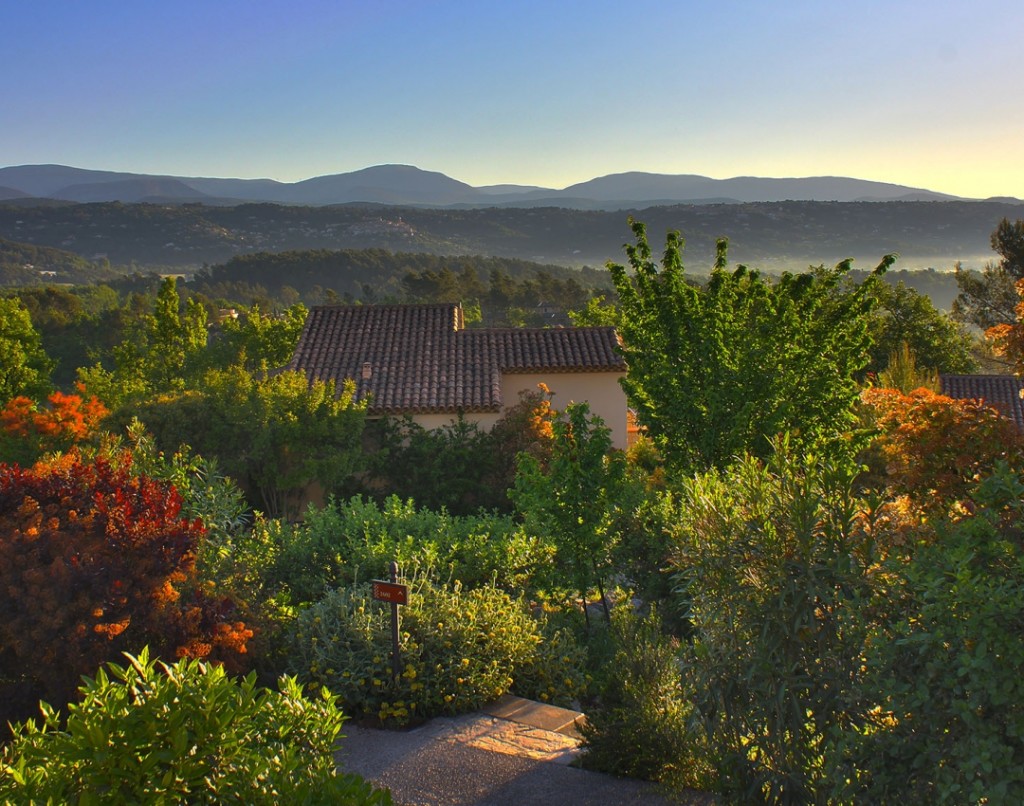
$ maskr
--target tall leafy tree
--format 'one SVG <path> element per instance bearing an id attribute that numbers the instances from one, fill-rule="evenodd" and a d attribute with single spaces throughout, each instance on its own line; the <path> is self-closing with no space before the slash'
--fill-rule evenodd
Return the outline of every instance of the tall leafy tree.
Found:
<path id="1" fill-rule="evenodd" d="M 637 243 L 625 246 L 630 267 L 608 264 L 620 300 L 622 348 L 629 368 L 623 384 L 640 421 L 660 447 L 668 463 L 688 471 L 722 466 L 743 451 L 765 456 L 775 435 L 792 431 L 797 444 L 814 444 L 844 431 L 854 420 L 851 409 L 857 395 L 856 376 L 868 365 L 870 342 L 867 316 L 877 302 L 870 289 L 896 258 L 889 255 L 863 283 L 840 287 L 851 262 L 799 275 L 785 274 L 774 283 L 743 266 L 726 272 L 726 240 L 719 240 L 714 268 L 705 287 L 696 285 L 685 276 L 681 255 L 684 243 L 678 232 L 669 232 L 660 266 L 652 260 L 644 224 L 630 221 Z"/>
<path id="2" fill-rule="evenodd" d="M 998 262 L 988 262 L 981 272 L 964 269 L 957 263 L 955 277 L 960 291 L 953 305 L 953 315 L 961 321 L 986 329 L 1002 324 L 1010 324 L 1016 320 L 1015 310 L 1018 300 L 1015 288 L 1017 282 L 1024 279 L 1024 220 L 1019 219 L 1013 222 L 1003 218 L 992 233 L 990 241 L 992 248 L 999 256 Z"/>
<path id="3" fill-rule="evenodd" d="M 79 377 L 86 387 L 112 407 L 149 395 L 183 389 L 198 378 L 202 368 L 207 342 L 207 316 L 205 307 L 190 298 L 183 308 L 175 277 L 167 277 L 162 283 L 151 312 L 143 314 L 126 339 L 114 349 L 114 369 L 110 371 L 99 365 L 79 370 Z"/>
<path id="4" fill-rule="evenodd" d="M 588 594 L 594 587 L 598 590 L 606 619 L 609 615 L 606 593 L 612 551 L 615 545 L 614 515 L 625 480 L 625 458 L 620 452 L 612 452 L 611 432 L 598 416 L 591 417 L 587 403 L 573 403 L 568 405 L 563 415 L 554 421 L 551 454 L 545 466 L 537 457 L 525 452 L 521 454 L 513 495 L 517 506 L 529 522 L 542 533 L 551 534 L 556 547 L 556 564 L 582 598 L 588 621 L 589 613 L 585 605 Z"/>
<path id="5" fill-rule="evenodd" d="M 0 298 L 0 405 L 4 405 L 14 397 L 24 395 L 34 399 L 42 398 L 49 391 L 52 363 L 42 347 L 41 338 L 33 326 L 29 313 L 20 300 L 12 298 Z"/>
<path id="6" fill-rule="evenodd" d="M 221 322 L 207 350 L 207 362 L 210 366 L 223 369 L 235 364 L 241 365 L 252 371 L 265 367 L 276 368 L 284 366 L 291 358 L 306 320 L 308 309 L 301 303 L 296 303 L 278 315 L 264 314 L 257 305 L 235 318 L 228 318 Z"/>
<path id="7" fill-rule="evenodd" d="M 902 280 L 897 284 L 877 283 L 874 290 L 878 305 L 869 322 L 872 339 L 870 371 L 882 371 L 889 365 L 891 356 L 901 350 L 901 345 L 907 345 L 919 369 L 943 373 L 961 373 L 973 371 L 975 364 L 971 351 L 974 341 L 962 325 L 940 310 L 936 309 L 928 297 L 907 286 Z"/>

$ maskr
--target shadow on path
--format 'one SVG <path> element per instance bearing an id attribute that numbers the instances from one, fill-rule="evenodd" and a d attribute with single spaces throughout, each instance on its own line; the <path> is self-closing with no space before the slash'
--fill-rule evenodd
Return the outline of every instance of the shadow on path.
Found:
<path id="1" fill-rule="evenodd" d="M 576 712 L 506 696 L 480 713 L 451 718 L 437 718 L 411 731 L 385 731 L 346 725 L 337 758 L 343 770 L 359 774 L 379 785 L 390 788 L 395 804 L 424 804 L 564 806 L 615 806 L 619 804 L 647 804 L 661 806 L 672 804 L 711 804 L 709 796 L 697 792 L 673 795 L 648 782 L 618 778 L 569 766 L 579 753 L 575 722 L 582 716 Z"/>

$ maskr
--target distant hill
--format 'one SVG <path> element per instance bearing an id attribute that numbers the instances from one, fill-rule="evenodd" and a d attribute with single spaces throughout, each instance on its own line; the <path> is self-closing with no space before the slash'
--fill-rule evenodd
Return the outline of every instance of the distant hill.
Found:
<path id="1" fill-rule="evenodd" d="M 75 184 L 60 189 L 50 194 L 54 198 L 82 202 L 90 202 L 119 201 L 131 203 L 168 202 L 189 202 L 208 201 L 210 197 L 179 180 L 155 177 L 140 177 L 109 182 Z"/>
<path id="2" fill-rule="evenodd" d="M 306 206 L 253 203 L 225 206 L 194 204 L 54 203 L 29 205 L 15 200 L 0 203 L 0 238 L 70 251 L 91 260 L 109 259 L 116 266 L 177 267 L 186 272 L 251 253 L 319 249 L 377 249 L 445 255 L 483 255 L 578 267 L 624 260 L 622 244 L 633 240 L 626 219 L 631 214 L 646 223 L 653 248 L 658 249 L 667 230 L 679 230 L 686 239 L 685 261 L 690 271 L 706 271 L 713 261 L 716 238 L 729 238 L 729 260 L 768 270 L 803 270 L 809 265 L 832 264 L 851 256 L 859 266 L 873 267 L 885 253 L 900 253 L 899 267 L 950 269 L 957 260 L 976 266 L 993 257 L 989 236 L 1001 218 L 1024 218 L 1024 205 L 987 202 L 821 202 L 805 201 L 672 205 L 614 211 L 568 209 L 561 207 L 498 207 L 459 209 L 352 204 L 329 206 Z"/>
<path id="3" fill-rule="evenodd" d="M 930 190 L 845 177 L 770 178 L 746 177 L 718 179 L 697 175 L 671 175 L 636 172 L 608 175 L 560 189 L 510 185 L 475 187 L 442 174 L 406 165 L 379 165 L 351 172 L 316 177 L 293 183 L 262 179 L 179 177 L 90 170 L 58 165 L 25 165 L 0 168 L 0 187 L 32 197 L 47 197 L 89 202 L 116 201 L 131 203 L 146 201 L 228 203 L 245 201 L 302 205 L 369 203 L 397 206 L 458 207 L 522 206 L 527 207 L 550 206 L 595 210 L 621 210 L 673 204 L 707 204 L 786 201 L 931 201 L 954 200 L 958 198 Z"/>
<path id="4" fill-rule="evenodd" d="M 44 283 L 88 283 L 117 276 L 106 263 L 89 261 L 69 251 L 7 240 L 0 237 L 0 286 L 23 286 Z"/>
<path id="5" fill-rule="evenodd" d="M 11 188 L 0 186 L 0 201 L 24 198 L 29 198 L 29 195 L 22 191 Z"/>

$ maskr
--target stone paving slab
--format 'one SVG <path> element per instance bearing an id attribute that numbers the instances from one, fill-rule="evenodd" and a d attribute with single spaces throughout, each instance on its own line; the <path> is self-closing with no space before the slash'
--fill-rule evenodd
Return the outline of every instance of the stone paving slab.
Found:
<path id="1" fill-rule="evenodd" d="M 483 713 L 565 735 L 579 738 L 578 726 L 585 718 L 582 713 L 569 709 L 529 700 L 511 695 L 505 695 L 498 700 L 482 709 Z"/>

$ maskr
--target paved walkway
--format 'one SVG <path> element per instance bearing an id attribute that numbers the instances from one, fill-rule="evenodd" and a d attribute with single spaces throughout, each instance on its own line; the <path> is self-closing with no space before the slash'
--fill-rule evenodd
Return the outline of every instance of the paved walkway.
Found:
<path id="1" fill-rule="evenodd" d="M 453 718 L 437 718 L 411 731 L 382 731 L 346 724 L 337 759 L 342 768 L 391 789 L 394 802 L 406 806 L 422 805 L 511 806 L 614 806 L 630 804 L 707 804 L 711 800 L 698 793 L 672 800 L 652 783 L 614 777 L 569 766 L 580 753 L 576 722 L 583 717 L 577 712 L 507 696 L 480 712 Z"/>

